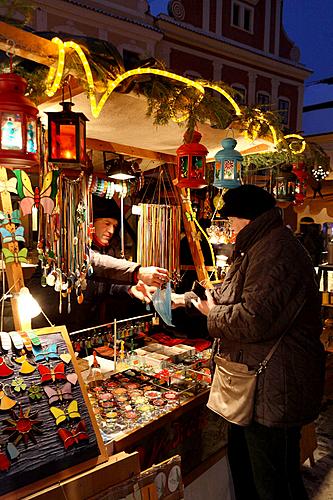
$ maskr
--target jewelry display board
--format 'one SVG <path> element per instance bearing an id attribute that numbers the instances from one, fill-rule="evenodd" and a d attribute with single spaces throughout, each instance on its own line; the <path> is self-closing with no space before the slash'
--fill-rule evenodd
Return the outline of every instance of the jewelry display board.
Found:
<path id="1" fill-rule="evenodd" d="M 25 334 L 25 351 L 21 350 L 12 337 L 11 349 L 4 351 L 1 358 L 0 425 L 1 448 L 0 455 L 0 498 L 20 498 L 19 489 L 26 495 L 92 467 L 108 458 L 93 414 L 65 326 L 34 330 Z"/>

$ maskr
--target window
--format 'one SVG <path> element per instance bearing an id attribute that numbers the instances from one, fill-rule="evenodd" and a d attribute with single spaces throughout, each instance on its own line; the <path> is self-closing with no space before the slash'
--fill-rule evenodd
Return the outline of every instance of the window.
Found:
<path id="1" fill-rule="evenodd" d="M 232 6 L 232 14 L 231 25 L 244 30 L 248 32 L 253 33 L 253 22 L 254 12 L 253 8 L 246 5 L 241 2 L 234 0 Z"/>
<path id="2" fill-rule="evenodd" d="M 289 125 L 290 104 L 290 101 L 285 98 L 279 98 L 278 103 L 278 109 L 281 119 L 281 121 L 282 125 L 287 126 Z"/>
<path id="3" fill-rule="evenodd" d="M 270 108 L 270 96 L 268 93 L 264 92 L 257 92 L 257 97 L 256 101 L 257 103 L 263 111 L 268 111 Z"/>
<path id="4" fill-rule="evenodd" d="M 246 103 L 247 95 L 247 91 L 245 86 L 240 84 L 232 84 L 231 87 L 237 92 L 233 97 L 237 104 L 244 104 Z"/>

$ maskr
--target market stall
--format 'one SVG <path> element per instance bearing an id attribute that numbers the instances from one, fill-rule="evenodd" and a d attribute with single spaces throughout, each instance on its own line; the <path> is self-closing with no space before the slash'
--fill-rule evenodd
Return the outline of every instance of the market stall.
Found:
<path id="1" fill-rule="evenodd" d="M 217 281 L 224 278 L 222 272 L 218 275 L 212 243 L 199 223 L 192 190 L 207 187 L 205 164 L 215 156 L 215 165 L 209 169 L 213 177 L 214 214 L 217 212 L 222 190 L 240 184 L 242 154 L 272 149 L 279 143 L 288 144 L 264 112 L 243 113 L 230 93 L 218 85 L 198 83 L 154 67 L 123 73 L 103 90 L 101 99 L 97 102 L 90 87 L 90 104 L 75 78 L 63 80 L 66 50 L 77 52 L 90 86 L 89 62 L 79 45 L 72 41 L 49 41 L 4 25 L 5 33 L 10 33 L 16 41 L 16 53 L 52 67 L 47 76 L 47 97 L 37 110 L 43 114 L 44 125 L 36 122 L 37 108 L 26 101 L 22 112 L 23 89 L 14 88 L 17 99 L 8 97 L 1 111 L 1 228 L 4 267 L 6 267 L 7 285 L 3 285 L 4 298 L 11 291 L 15 332 L 1 333 L 2 361 L 1 418 L 6 437 L 1 450 L 0 475 L 3 495 L 16 495 L 15 499 L 30 494 L 47 499 L 59 494 L 60 489 L 77 492 L 78 474 L 89 482 L 89 498 L 115 485 L 116 481 L 104 482 L 103 475 L 107 466 L 118 474 L 124 462 L 124 473 L 119 476 L 119 483 L 136 474 L 136 482 L 123 488 L 148 487 L 139 472 L 180 455 L 182 463 L 166 463 L 170 500 L 182 497 L 180 469 L 186 484 L 216 463 L 225 455 L 227 424 L 205 407 L 210 386 L 210 342 L 207 339 L 172 338 L 169 346 L 165 326 L 169 324 L 171 312 L 166 317 L 158 310 L 165 323 L 149 313 L 140 318 L 117 319 L 117 311 L 113 311 L 108 323 L 72 331 L 73 315 L 80 319 L 79 307 L 85 308 L 86 289 L 93 271 L 89 252 L 94 232 L 92 196 L 116 200 L 121 210 L 121 251 L 125 255 L 124 225 L 126 208 L 131 208 L 128 193 L 138 194 L 150 167 L 164 166 L 169 177 L 162 177 L 163 167 L 157 171 L 158 202 L 138 203 L 140 262 L 167 267 L 175 287 L 181 271 L 179 258 L 181 218 L 199 280 L 210 286 L 210 277 Z M 144 97 L 130 92 L 116 93 L 112 91 L 129 77 L 131 83 L 144 74 L 172 80 L 200 93 L 199 101 L 204 101 L 205 89 L 216 91 L 227 100 L 228 127 L 212 127 L 211 124 L 201 123 L 201 133 L 187 129 L 182 146 L 177 121 L 189 118 L 183 109 L 173 110 L 173 119 L 163 131 L 145 116 Z M 33 262 L 41 268 L 40 285 L 45 290 L 52 290 L 58 314 L 65 314 L 64 324 L 71 330 L 67 336 L 66 326 L 53 326 L 41 303 L 41 310 L 50 326 L 42 330 L 31 330 L 32 302 L 20 308 L 23 299 L 31 298 L 25 286 L 21 264 L 27 263 L 29 246 Z M 106 167 L 130 167 L 129 180 L 112 180 Z M 199 238 L 207 239 L 214 276 L 209 276 Z M 205 219 L 212 220 L 212 208 L 208 190 L 201 203 Z M 226 228 L 210 230 L 219 243 L 231 242 Z M 290 184 L 282 181 L 279 187 L 283 202 L 289 194 Z M 100 153 L 111 153 L 111 162 Z M 31 51 L 22 48 L 30 41 Z M 303 138 L 299 136 L 293 138 L 303 144 Z M 247 136 L 243 135 L 243 127 L 246 123 Z M 165 296 L 171 291 L 165 288 L 162 291 Z M 63 110 L 60 111 L 58 101 L 61 99 Z"/>

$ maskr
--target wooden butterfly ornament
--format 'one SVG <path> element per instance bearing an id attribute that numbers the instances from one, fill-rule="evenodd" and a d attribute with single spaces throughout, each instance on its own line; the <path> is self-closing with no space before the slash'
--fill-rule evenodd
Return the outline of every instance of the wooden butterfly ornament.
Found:
<path id="1" fill-rule="evenodd" d="M 13 172 L 17 179 L 17 192 L 21 201 L 20 207 L 23 215 L 30 214 L 34 206 L 38 209 L 41 204 L 45 213 L 51 216 L 54 206 L 54 201 L 57 191 L 57 180 L 59 173 L 58 171 L 49 171 L 43 178 L 43 183 L 41 189 L 37 186 L 33 189 L 29 176 L 22 170 L 14 170 Z"/>
<path id="2" fill-rule="evenodd" d="M 17 178 L 13 177 L 9 178 L 11 179 L 5 180 L 1 180 L 0 183 L 0 193 L 4 192 L 5 193 L 12 193 L 16 194 L 17 192 L 16 185 L 17 187 Z"/>
<path id="3" fill-rule="evenodd" d="M 58 429 L 58 435 L 63 442 L 66 450 L 70 448 L 76 444 L 78 444 L 82 441 L 86 441 L 90 439 L 89 438 L 84 420 L 81 420 L 75 428 L 70 430 L 65 428 Z"/>
<path id="4" fill-rule="evenodd" d="M 27 261 L 28 248 L 24 248 L 18 251 L 14 250 L 13 252 L 7 248 L 3 248 L 2 250 L 5 263 L 22 262 L 26 263 Z"/>
<path id="5" fill-rule="evenodd" d="M 13 224 L 21 224 L 20 215 L 20 210 L 16 209 L 10 214 L 5 214 L 4 212 L 0 211 L 0 225 Z"/>
<path id="6" fill-rule="evenodd" d="M 12 224 L 7 224 L 5 228 L 0 228 L 0 233 L 2 237 L 2 243 L 8 243 L 18 241 L 25 242 L 24 236 L 24 227 L 20 226 L 15 229 L 15 226 Z"/>
<path id="7" fill-rule="evenodd" d="M 76 400 L 73 400 L 68 406 L 67 408 L 63 409 L 54 406 L 50 407 L 50 410 L 56 421 L 57 426 L 68 419 L 73 419 L 80 418 L 80 414 L 78 411 L 78 404 Z"/>

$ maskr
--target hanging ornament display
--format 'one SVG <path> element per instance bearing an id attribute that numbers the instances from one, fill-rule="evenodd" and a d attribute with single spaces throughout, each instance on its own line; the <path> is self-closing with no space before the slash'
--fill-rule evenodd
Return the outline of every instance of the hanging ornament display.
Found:
<path id="1" fill-rule="evenodd" d="M 243 159 L 242 155 L 236 150 L 237 141 L 233 138 L 226 138 L 221 141 L 222 148 L 215 156 L 214 180 L 213 185 L 218 188 L 235 188 L 241 185 L 240 178 L 241 163 Z"/>
<path id="2" fill-rule="evenodd" d="M 184 134 L 184 144 L 177 149 L 177 179 L 173 182 L 180 188 L 200 189 L 208 185 L 205 179 L 206 158 L 208 151 L 206 147 L 200 143 L 202 135 L 197 131 L 193 132 L 192 142 L 189 142 L 189 138 L 187 133 Z"/>
<path id="3" fill-rule="evenodd" d="M 0 74 L 0 165 L 8 167 L 13 167 L 25 169 L 33 167 L 39 164 L 37 149 L 37 119 L 38 109 L 26 95 L 27 81 L 15 73 L 6 73 Z"/>
<path id="4" fill-rule="evenodd" d="M 295 204 L 300 205 L 304 202 L 306 196 L 306 192 L 308 175 L 304 162 L 298 162 L 292 164 L 292 172 L 297 176 L 295 191 Z"/>
<path id="5" fill-rule="evenodd" d="M 144 266 L 150 266 L 152 265 L 165 268 L 172 272 L 176 271 L 179 272 L 180 266 L 179 258 L 180 250 L 181 218 L 181 208 L 177 206 L 153 204 L 143 204 L 139 204 L 141 213 L 139 218 L 137 234 L 138 234 L 137 253 L 137 260 Z"/>
<path id="6" fill-rule="evenodd" d="M 87 251 L 88 239 L 88 230 L 90 219 L 90 212 L 87 180 L 82 171 L 77 178 L 71 179 L 62 172 L 59 178 L 59 187 L 58 194 L 56 199 L 57 203 L 51 217 L 45 220 L 43 231 L 44 238 L 39 241 L 38 246 L 39 259 L 42 266 L 41 286 L 52 286 L 59 295 L 59 311 L 62 311 L 64 301 L 69 314 L 71 310 L 71 302 L 73 294 L 78 303 L 82 303 L 84 299 L 84 291 L 86 287 L 86 275 L 90 268 Z M 66 231 L 61 230 L 65 227 Z"/>

